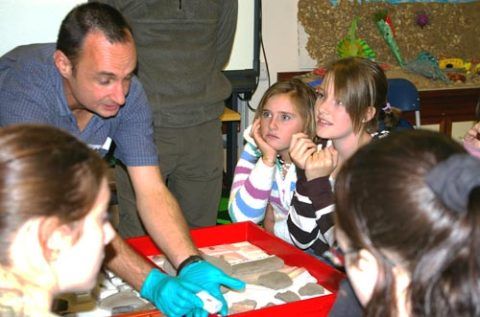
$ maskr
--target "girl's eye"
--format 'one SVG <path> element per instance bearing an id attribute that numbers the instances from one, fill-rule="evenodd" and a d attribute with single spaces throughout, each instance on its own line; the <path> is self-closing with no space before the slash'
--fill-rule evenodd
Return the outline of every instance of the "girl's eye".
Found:
<path id="1" fill-rule="evenodd" d="M 266 111 L 262 112 L 262 117 L 265 118 L 269 118 L 271 116 L 270 112 Z"/>
<path id="2" fill-rule="evenodd" d="M 315 91 L 317 98 L 317 99 L 321 99 L 324 98 L 324 94 L 323 90 L 318 89 Z"/>
<path id="3" fill-rule="evenodd" d="M 335 100 L 335 106 L 343 106 L 343 103 L 339 100 Z"/>
<path id="4" fill-rule="evenodd" d="M 283 121 L 287 121 L 291 119 L 293 117 L 289 116 L 291 115 L 283 114 L 281 117 Z"/>

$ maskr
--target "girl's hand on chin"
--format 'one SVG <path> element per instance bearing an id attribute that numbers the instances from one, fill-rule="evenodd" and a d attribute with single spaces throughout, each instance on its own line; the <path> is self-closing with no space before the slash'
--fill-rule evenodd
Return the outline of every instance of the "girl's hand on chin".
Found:
<path id="1" fill-rule="evenodd" d="M 332 147 L 330 146 L 326 148 L 318 151 L 313 154 L 307 159 L 306 164 L 305 173 L 307 180 L 311 180 L 320 177 L 328 176 L 334 171 L 338 164 L 338 152 Z"/>
<path id="2" fill-rule="evenodd" d="M 312 154 L 316 152 L 316 146 L 314 142 L 310 139 L 309 139 L 307 134 L 300 132 L 292 135 L 292 137 L 289 150 L 289 154 L 292 161 L 299 169 L 305 170 L 306 161 Z"/>
<path id="3" fill-rule="evenodd" d="M 262 159 L 265 164 L 269 166 L 273 166 L 275 163 L 276 158 L 277 154 L 276 150 L 269 145 L 263 138 L 261 135 L 260 128 L 260 119 L 256 119 L 253 124 L 252 127 L 251 135 L 255 141 L 256 144 L 259 150 L 261 151 L 262 155 Z"/>
<path id="4" fill-rule="evenodd" d="M 464 138 L 464 143 L 468 146 L 480 149 L 480 122 L 476 123 L 471 129 L 468 130 Z"/>

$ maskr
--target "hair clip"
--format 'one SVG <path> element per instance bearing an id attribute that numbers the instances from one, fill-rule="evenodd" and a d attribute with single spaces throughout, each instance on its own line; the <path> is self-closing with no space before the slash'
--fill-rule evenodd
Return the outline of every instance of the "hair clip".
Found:
<path id="1" fill-rule="evenodd" d="M 384 112 L 389 113 L 392 109 L 392 108 L 389 102 L 386 103 L 386 104 L 382 109 Z"/>
<path id="2" fill-rule="evenodd" d="M 480 161 L 468 154 L 456 154 L 439 163 L 426 175 L 426 183 L 442 202 L 449 208 L 457 212 L 462 213 L 467 212 L 468 201 L 470 193 L 474 188 L 480 186 Z"/>

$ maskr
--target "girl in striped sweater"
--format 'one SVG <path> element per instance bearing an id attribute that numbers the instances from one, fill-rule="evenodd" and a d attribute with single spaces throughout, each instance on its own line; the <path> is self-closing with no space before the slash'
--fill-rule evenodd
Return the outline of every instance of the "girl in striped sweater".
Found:
<path id="1" fill-rule="evenodd" d="M 277 82 L 268 89 L 262 98 L 256 112 L 253 125 L 245 130 L 244 137 L 246 143 L 244 149 L 236 166 L 229 202 L 229 214 L 234 222 L 251 220 L 256 223 L 263 222 L 264 228 L 287 242 L 292 243 L 286 225 L 286 221 L 297 178 L 295 169 L 289 154 L 289 147 L 292 135 L 301 131 L 311 138 L 315 137 L 315 123 L 314 106 L 316 98 L 314 90 L 298 79 L 293 79 L 285 82 Z"/>

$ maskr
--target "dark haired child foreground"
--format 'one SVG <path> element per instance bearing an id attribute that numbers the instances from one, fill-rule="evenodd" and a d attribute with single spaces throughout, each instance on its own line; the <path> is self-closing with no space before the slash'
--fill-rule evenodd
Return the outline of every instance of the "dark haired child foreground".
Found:
<path id="1" fill-rule="evenodd" d="M 479 282 L 480 266 L 480 161 L 466 153 L 462 146 L 450 138 L 435 132 L 418 130 L 391 134 L 388 138 L 373 142 L 359 149 L 343 166 L 337 177 L 335 185 L 335 229 L 338 242 L 345 255 L 345 266 L 349 279 L 358 298 L 364 307 L 366 316 L 479 316 L 480 288 Z"/>

